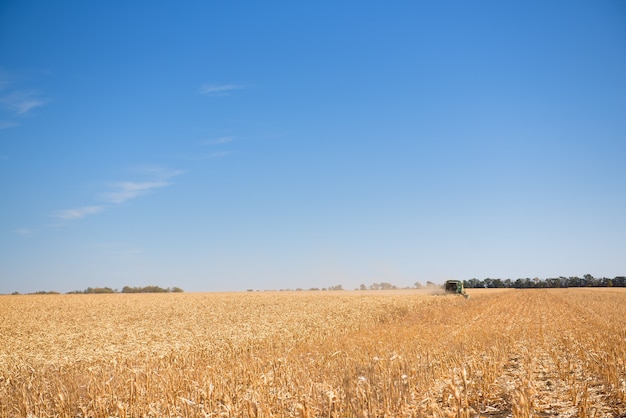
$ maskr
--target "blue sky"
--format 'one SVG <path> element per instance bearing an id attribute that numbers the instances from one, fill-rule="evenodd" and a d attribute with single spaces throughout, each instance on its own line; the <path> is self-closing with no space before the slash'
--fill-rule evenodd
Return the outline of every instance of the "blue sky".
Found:
<path id="1" fill-rule="evenodd" d="M 347 288 L 384 281 L 403 286 L 447 279 L 545 277 L 591 274 L 610 277 L 626 274 L 626 6 L 620 1 L 576 2 L 210 2 L 65 2 L 3 1 L 0 8 L 0 293 L 151 285 L 178 286 L 188 291 L 212 291 L 323 287 L 341 283 Z"/>

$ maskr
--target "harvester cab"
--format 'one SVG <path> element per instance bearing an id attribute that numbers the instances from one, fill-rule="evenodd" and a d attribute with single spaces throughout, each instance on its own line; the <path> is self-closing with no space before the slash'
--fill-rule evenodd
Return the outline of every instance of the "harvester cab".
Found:
<path id="1" fill-rule="evenodd" d="M 470 296 L 465 291 L 463 286 L 463 282 L 458 280 L 449 280 L 445 282 L 444 288 L 446 293 L 452 294 L 456 294 L 464 296 L 468 300 Z"/>

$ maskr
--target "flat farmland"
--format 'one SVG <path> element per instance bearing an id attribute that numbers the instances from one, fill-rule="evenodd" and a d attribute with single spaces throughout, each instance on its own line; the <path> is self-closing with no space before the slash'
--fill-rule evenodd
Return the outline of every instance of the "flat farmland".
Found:
<path id="1" fill-rule="evenodd" d="M 469 290 L 470 300 L 450 295 L 431 295 L 421 291 L 370 291 L 69 295 L 21 295 L 0 297 L 0 417 L 80 416 L 89 417 L 227 416 L 232 417 L 422 417 L 528 417 L 532 416 L 591 417 L 626 416 L 626 289 L 605 289 Z"/>

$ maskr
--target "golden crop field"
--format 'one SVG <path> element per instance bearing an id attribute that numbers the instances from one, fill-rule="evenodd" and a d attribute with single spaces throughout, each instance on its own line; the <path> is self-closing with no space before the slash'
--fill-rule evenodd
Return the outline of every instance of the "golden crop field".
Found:
<path id="1" fill-rule="evenodd" d="M 140 294 L 0 296 L 0 416 L 5 417 L 156 417 L 160 416 L 239 417 L 477 417 L 528 417 L 532 416 L 591 417 L 626 416 L 626 289 L 469 290 L 471 300 L 455 296 L 430 295 L 419 291 L 259 292 L 218 294 Z"/>

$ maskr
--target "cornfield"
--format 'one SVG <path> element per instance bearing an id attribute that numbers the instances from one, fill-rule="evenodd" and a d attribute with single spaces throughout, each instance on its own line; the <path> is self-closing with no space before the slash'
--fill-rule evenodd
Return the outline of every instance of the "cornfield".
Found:
<path id="1" fill-rule="evenodd" d="M 471 300 L 451 295 L 430 295 L 420 291 L 255 292 L 218 294 L 21 295 L 0 297 L 0 416 L 5 417 L 293 417 L 529 417 L 533 416 L 596 417 L 626 416 L 626 289 L 469 290 Z"/>

